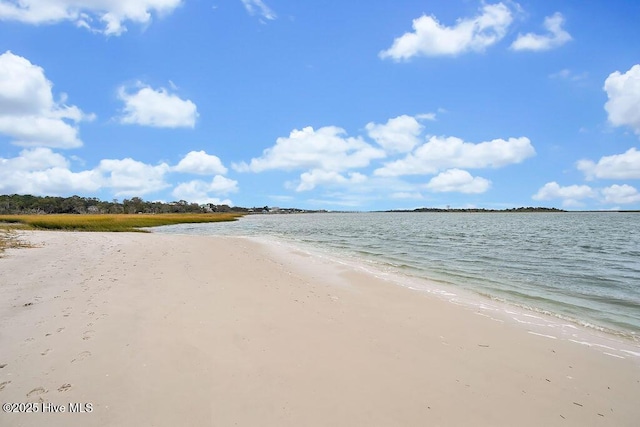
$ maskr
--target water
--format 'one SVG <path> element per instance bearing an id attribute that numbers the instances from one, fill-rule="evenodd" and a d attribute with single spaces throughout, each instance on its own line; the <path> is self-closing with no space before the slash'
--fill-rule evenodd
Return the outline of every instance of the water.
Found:
<path id="1" fill-rule="evenodd" d="M 640 213 L 338 213 L 279 215 L 251 215 L 233 223 L 187 224 L 157 228 L 158 232 L 169 233 L 269 237 L 367 264 L 385 272 L 416 279 L 429 279 L 532 310 L 542 311 L 584 325 L 627 337 L 640 343 Z"/>

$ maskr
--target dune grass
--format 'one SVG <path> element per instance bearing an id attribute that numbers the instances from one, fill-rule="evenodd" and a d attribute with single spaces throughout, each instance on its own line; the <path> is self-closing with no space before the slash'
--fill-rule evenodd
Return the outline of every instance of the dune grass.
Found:
<path id="1" fill-rule="evenodd" d="M 30 245 L 20 239 L 18 234 L 13 227 L 5 226 L 0 226 L 0 256 L 1 258 L 5 249 L 14 248 L 30 247 Z"/>
<path id="2" fill-rule="evenodd" d="M 16 224 L 11 228 L 20 229 L 34 229 L 101 232 L 146 232 L 143 228 L 184 223 L 201 223 L 231 221 L 237 220 L 243 214 L 233 213 L 187 214 L 84 214 L 22 215 L 0 215 L 0 222 Z"/>

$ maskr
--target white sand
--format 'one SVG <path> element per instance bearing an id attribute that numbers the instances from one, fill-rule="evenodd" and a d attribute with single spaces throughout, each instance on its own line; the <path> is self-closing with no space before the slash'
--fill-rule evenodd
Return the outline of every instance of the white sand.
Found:
<path id="1" fill-rule="evenodd" d="M 28 402 L 68 407 L 69 403 L 92 403 L 91 413 L 0 413 L 0 426 L 517 426 L 637 426 L 640 419 L 640 365 L 637 358 L 620 359 L 586 346 L 530 334 L 525 326 L 495 321 L 432 296 L 382 282 L 366 274 L 315 259 L 306 266 L 286 262 L 258 244 L 244 239 L 126 233 L 79 233 L 29 232 L 24 235 L 39 248 L 10 250 L 0 262 L 0 367 L 0 402 Z"/>

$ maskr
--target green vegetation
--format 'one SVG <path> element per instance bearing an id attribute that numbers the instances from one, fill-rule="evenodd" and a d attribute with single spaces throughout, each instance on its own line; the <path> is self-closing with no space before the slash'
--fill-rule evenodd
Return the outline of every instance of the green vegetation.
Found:
<path id="1" fill-rule="evenodd" d="M 37 229 L 104 232 L 126 232 L 135 231 L 140 232 L 142 228 L 183 223 L 201 223 L 231 221 L 237 220 L 243 214 L 237 213 L 202 213 L 198 214 L 66 214 L 38 215 L 0 215 L 0 222 L 18 224 L 13 228 L 26 229 Z"/>
<path id="2" fill-rule="evenodd" d="M 520 212 L 518 213 L 527 212 L 565 212 L 567 211 L 555 208 L 539 207 L 518 207 L 520 208 L 500 209 L 470 208 L 419 208 L 411 210 L 390 210 L 384 212 L 436 212 L 473 213 L 483 213 L 488 212 L 492 213 L 499 212 Z"/>
<path id="3" fill-rule="evenodd" d="M 0 195 L 0 215 L 15 214 L 133 214 L 143 213 L 156 214 L 181 213 L 242 212 L 246 213 L 248 209 L 223 205 L 189 203 L 183 200 L 165 203 L 157 201 L 153 202 L 144 200 L 138 197 L 134 197 L 120 201 L 115 199 L 111 201 L 102 201 L 96 198 L 90 198 L 77 196 L 63 197 L 37 196 L 12 194 L 14 195 Z"/>

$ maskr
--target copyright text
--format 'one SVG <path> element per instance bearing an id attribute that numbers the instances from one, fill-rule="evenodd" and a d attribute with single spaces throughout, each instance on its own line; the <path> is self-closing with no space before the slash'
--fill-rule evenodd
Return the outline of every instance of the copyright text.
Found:
<path id="1" fill-rule="evenodd" d="M 57 404 L 50 402 L 30 402 L 28 403 L 6 403 L 2 404 L 2 410 L 6 413 L 67 413 L 89 413 L 93 412 L 93 403 L 75 403 Z"/>

